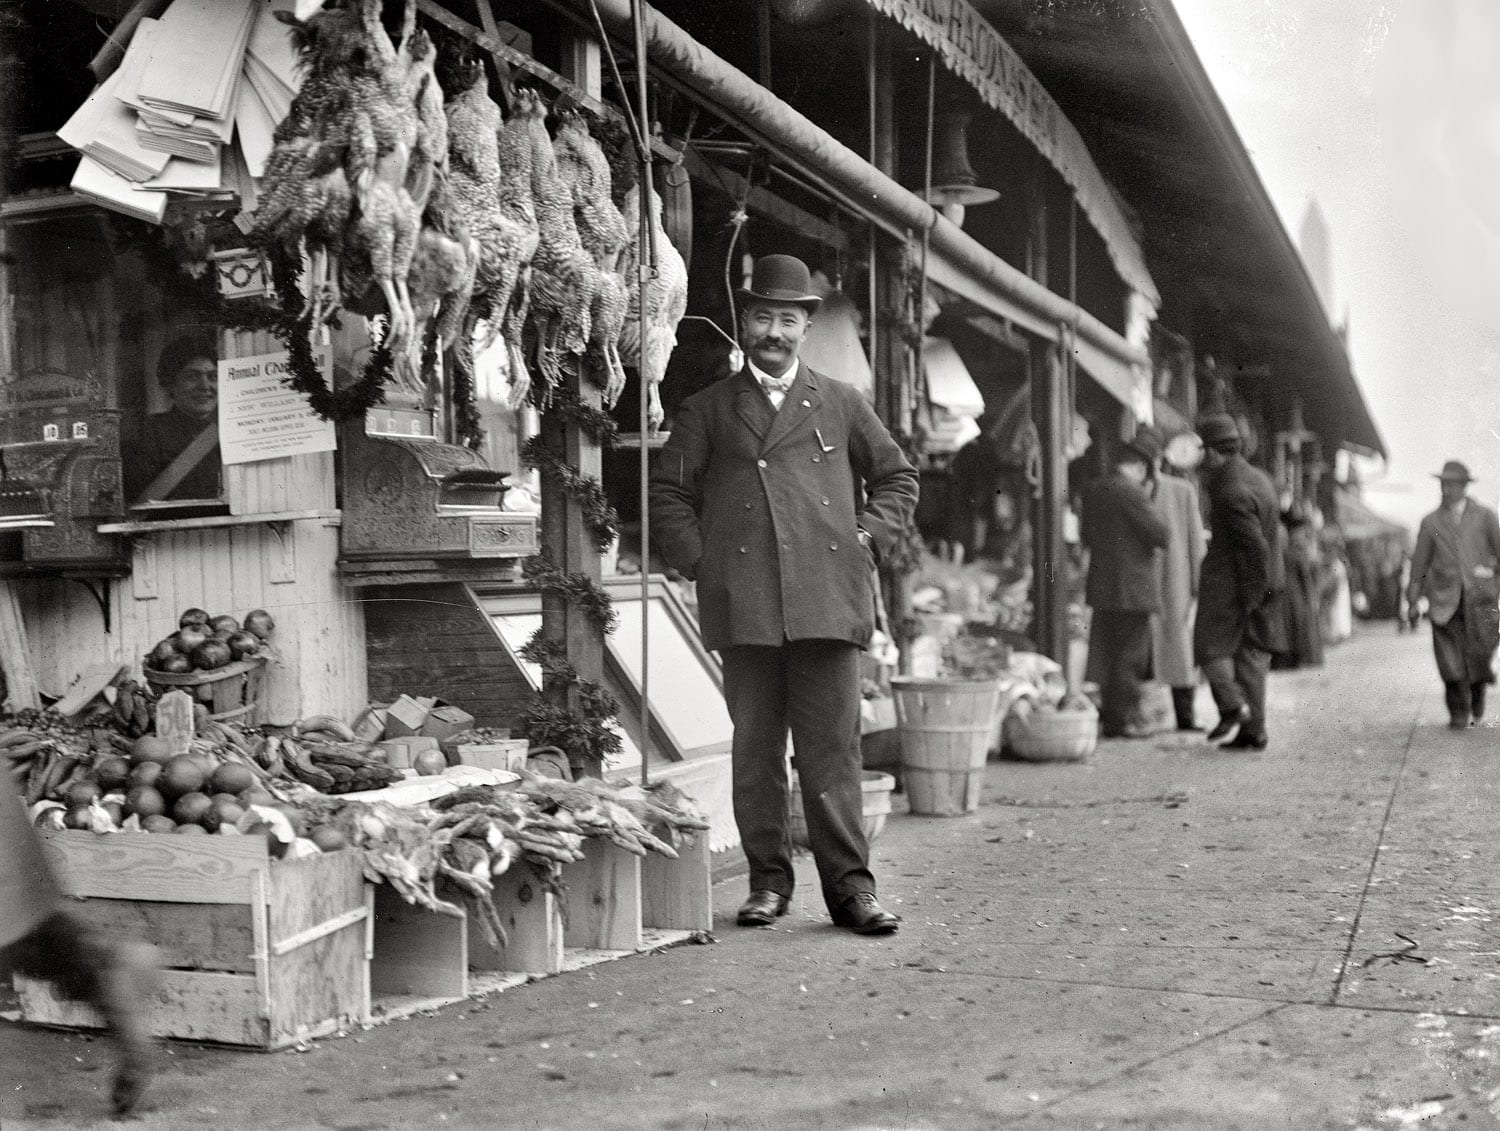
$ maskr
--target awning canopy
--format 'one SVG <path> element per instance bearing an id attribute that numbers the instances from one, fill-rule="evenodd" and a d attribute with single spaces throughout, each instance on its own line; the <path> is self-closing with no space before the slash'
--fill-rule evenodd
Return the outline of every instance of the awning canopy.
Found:
<path id="1" fill-rule="evenodd" d="M 1336 519 L 1346 538 L 1351 541 L 1382 537 L 1398 537 L 1405 542 L 1410 540 L 1410 530 L 1404 525 L 1381 516 L 1372 510 L 1352 491 L 1346 488 L 1340 488 L 1335 495 Z"/>
<path id="2" fill-rule="evenodd" d="M 1161 320 L 1193 340 L 1196 351 L 1228 365 L 1270 365 L 1271 379 L 1303 399 L 1306 423 L 1331 447 L 1346 446 L 1384 455 L 1384 445 L 1355 380 L 1344 343 L 1333 329 L 1302 261 L 1169 0 L 1148 0 L 1142 5 L 1056 4 L 1041 10 L 1009 0 L 969 0 L 1013 46 L 1076 127 L 1101 170 L 1142 219 L 1146 257 L 1161 293 Z"/>

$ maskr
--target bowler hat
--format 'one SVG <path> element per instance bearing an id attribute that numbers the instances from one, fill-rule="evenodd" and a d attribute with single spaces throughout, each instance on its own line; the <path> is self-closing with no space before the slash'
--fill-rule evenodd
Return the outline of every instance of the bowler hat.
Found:
<path id="1" fill-rule="evenodd" d="M 1158 430 L 1150 425 L 1141 425 L 1137 430 L 1135 436 L 1125 444 L 1125 448 L 1142 456 L 1149 465 L 1155 465 L 1160 458 L 1163 448 L 1162 438 Z"/>
<path id="2" fill-rule="evenodd" d="M 1453 480 L 1467 482 L 1472 482 L 1473 478 L 1465 464 L 1456 460 L 1450 460 L 1445 462 L 1440 472 L 1434 476 L 1442 480 Z"/>
<path id="3" fill-rule="evenodd" d="M 1197 425 L 1197 431 L 1205 446 L 1210 447 L 1225 441 L 1242 439 L 1237 423 L 1233 417 L 1226 413 L 1212 413 L 1200 418 Z"/>
<path id="4" fill-rule="evenodd" d="M 810 314 L 817 310 L 822 300 L 813 290 L 809 269 L 803 261 L 790 255 L 772 254 L 760 257 L 755 263 L 750 287 L 738 289 L 737 295 L 742 303 L 753 299 L 800 305 Z"/>

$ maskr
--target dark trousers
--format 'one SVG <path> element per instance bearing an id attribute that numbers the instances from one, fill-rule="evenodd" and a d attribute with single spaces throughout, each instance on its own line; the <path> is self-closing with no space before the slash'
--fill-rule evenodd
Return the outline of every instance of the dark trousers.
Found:
<path id="1" fill-rule="evenodd" d="M 1484 682 L 1469 683 L 1465 681 L 1445 681 L 1445 699 L 1451 722 L 1471 719 L 1477 722 L 1484 716 L 1487 686 Z"/>
<path id="2" fill-rule="evenodd" d="M 789 789 L 785 769 L 786 740 L 790 729 L 810 841 L 825 901 L 832 906 L 854 894 L 875 891 L 863 826 L 862 767 L 859 730 L 860 650 L 854 643 L 826 640 L 800 640 L 776 646 L 734 646 L 722 650 L 725 701 L 734 727 L 732 746 L 733 808 L 749 870 L 750 890 L 769 890 L 790 898 L 795 884 L 787 813 Z"/>
<path id="3" fill-rule="evenodd" d="M 1270 664 L 1270 653 L 1243 643 L 1232 657 L 1220 657 L 1203 662 L 1202 666 L 1216 704 L 1222 716 L 1238 712 L 1242 706 L 1249 706 L 1250 717 L 1242 733 L 1249 738 L 1263 738 L 1266 734 L 1265 700 L 1267 676 Z"/>
<path id="4" fill-rule="evenodd" d="M 1093 613 L 1090 635 L 1091 664 L 1100 675 L 1100 731 L 1106 737 L 1119 735 L 1138 710 L 1142 683 L 1149 673 L 1150 657 L 1150 614 L 1145 612 L 1097 609 Z"/>
<path id="5" fill-rule="evenodd" d="M 1171 687 L 1176 727 L 1180 730 L 1190 730 L 1195 728 L 1195 708 L 1196 686 L 1191 686 Z"/>

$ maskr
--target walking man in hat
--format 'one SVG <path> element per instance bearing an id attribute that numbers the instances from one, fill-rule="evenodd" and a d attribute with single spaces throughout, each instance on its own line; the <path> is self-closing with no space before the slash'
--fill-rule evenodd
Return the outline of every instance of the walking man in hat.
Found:
<path id="1" fill-rule="evenodd" d="M 749 895 L 736 916 L 741 926 L 768 926 L 786 912 L 794 889 L 785 752 L 790 729 L 811 845 L 825 902 L 835 924 L 863 934 L 891 934 L 900 920 L 878 903 L 864 834 L 859 731 L 860 653 L 874 631 L 873 568 L 913 517 L 918 491 L 917 473 L 858 390 L 810 370 L 797 356 L 818 303 L 805 263 L 788 255 L 767 255 L 756 262 L 750 289 L 741 291 L 740 334 L 748 363 L 738 372 L 684 400 L 649 480 L 652 528 L 665 561 L 696 584 L 701 637 L 722 659 L 725 699 L 734 728 L 732 744 L 733 806 L 749 870 Z"/>
<path id="2" fill-rule="evenodd" d="M 1438 673 L 1443 681 L 1451 728 L 1473 726 L 1484 714 L 1487 686 L 1496 680 L 1490 665 L 1500 636 L 1500 592 L 1497 588 L 1497 571 L 1500 567 L 1500 529 L 1495 512 L 1466 494 L 1472 478 L 1465 464 L 1450 459 L 1438 474 L 1442 504 L 1421 521 L 1412 562 L 1407 594 L 1411 618 L 1415 625 L 1419 598 L 1427 596 Z"/>
<path id="3" fill-rule="evenodd" d="M 1101 687 L 1100 733 L 1105 738 L 1145 737 L 1149 732 L 1136 721 L 1142 683 L 1151 670 L 1151 617 L 1162 610 L 1157 551 L 1168 547 L 1169 530 L 1146 490 L 1147 477 L 1161 454 L 1156 434 L 1144 429 L 1118 453 L 1113 474 L 1095 479 L 1082 493 L 1080 537 L 1090 553 L 1085 598 L 1090 607 L 1089 672 Z"/>
<path id="4" fill-rule="evenodd" d="M 1193 641 L 1195 657 L 1204 671 L 1221 718 L 1206 737 L 1224 748 L 1263 750 L 1267 744 L 1265 693 L 1271 653 L 1283 647 L 1284 628 L 1278 603 L 1286 582 L 1279 503 L 1271 478 L 1244 459 L 1240 432 L 1234 418 L 1224 413 L 1205 416 L 1197 428 L 1204 445 L 1203 484 L 1209 504 L 1210 541 L 1200 569 L 1199 602 Z"/>

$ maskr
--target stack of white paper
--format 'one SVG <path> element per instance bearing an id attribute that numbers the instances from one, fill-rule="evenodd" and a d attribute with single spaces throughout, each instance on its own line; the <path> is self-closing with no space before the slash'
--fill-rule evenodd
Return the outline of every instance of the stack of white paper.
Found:
<path id="1" fill-rule="evenodd" d="M 273 144 L 276 125 L 287 115 L 299 84 L 296 56 L 285 27 L 272 15 L 276 10 L 293 11 L 296 0 L 175 0 L 158 19 L 140 19 L 118 70 L 99 86 L 59 132 L 60 138 L 87 156 L 74 180 L 74 190 L 96 201 L 145 218 L 159 219 L 169 194 L 203 197 L 237 193 L 246 209 L 253 209 L 257 186 Z"/>

